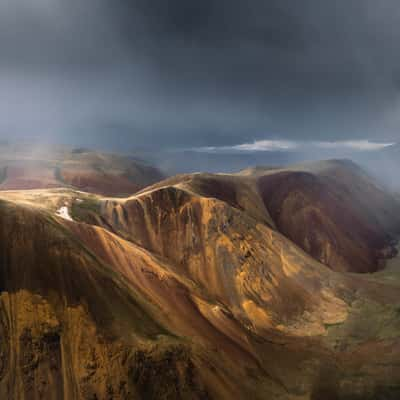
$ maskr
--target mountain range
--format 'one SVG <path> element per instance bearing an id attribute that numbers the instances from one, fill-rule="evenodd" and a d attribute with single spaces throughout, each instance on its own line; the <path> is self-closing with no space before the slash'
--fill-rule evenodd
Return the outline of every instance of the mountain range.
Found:
<path id="1" fill-rule="evenodd" d="M 299 399 L 398 399 L 400 394 L 400 312 L 400 259 L 397 253 L 397 240 L 400 230 L 400 199 L 357 165 L 347 160 L 331 160 L 275 168 L 253 167 L 234 174 L 192 173 L 163 179 L 163 173 L 137 160 L 80 149 L 51 158 L 35 155 L 35 167 L 23 169 L 5 160 L 0 206 L 0 398 L 17 399 Z M 18 161 L 18 165 L 32 165 L 33 159 Z"/>

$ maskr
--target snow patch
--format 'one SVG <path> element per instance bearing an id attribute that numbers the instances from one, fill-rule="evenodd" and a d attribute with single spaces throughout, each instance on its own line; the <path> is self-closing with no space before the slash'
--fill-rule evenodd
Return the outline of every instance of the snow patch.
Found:
<path id="1" fill-rule="evenodd" d="M 69 221 L 73 221 L 69 213 L 68 207 L 67 206 L 63 206 L 56 211 L 56 215 L 64 219 Z"/>

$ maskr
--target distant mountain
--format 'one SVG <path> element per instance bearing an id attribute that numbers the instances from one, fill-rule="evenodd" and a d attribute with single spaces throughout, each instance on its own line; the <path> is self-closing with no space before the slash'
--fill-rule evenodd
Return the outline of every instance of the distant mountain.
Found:
<path id="1" fill-rule="evenodd" d="M 70 187 L 84 191 L 113 196 L 127 196 L 154 182 L 161 179 L 165 176 L 156 168 L 136 159 L 130 157 L 109 153 L 88 150 L 83 148 L 69 150 L 61 147 L 48 147 L 33 149 L 27 145 L 18 145 L 2 144 L 0 148 L 0 190 L 31 189 L 62 187 Z"/>
<path id="2" fill-rule="evenodd" d="M 400 394 L 400 353 L 398 300 L 400 295 L 400 257 L 396 256 L 395 240 L 400 230 L 400 203 L 352 162 L 336 160 L 281 168 L 251 168 L 236 174 L 184 174 L 161 181 L 125 198 L 113 198 L 66 188 L 0 192 L 0 387 L 1 398 L 38 399 L 282 399 L 397 399 Z"/>
<path id="3" fill-rule="evenodd" d="M 213 152 L 189 150 L 177 150 L 175 151 L 146 152 L 139 154 L 143 157 L 159 167 L 162 170 L 168 172 L 169 175 L 174 175 L 180 173 L 207 172 L 214 172 L 234 173 L 244 169 L 258 165 L 266 165 L 270 166 L 287 165 L 308 159 L 305 155 L 292 151 L 278 151 L 242 152 Z"/>
<path id="4" fill-rule="evenodd" d="M 287 166 L 300 163 L 314 161 L 321 161 L 329 159 L 350 159 L 360 164 L 373 174 L 375 169 L 380 172 L 379 176 L 384 177 L 398 162 L 400 150 L 400 145 L 389 146 L 385 148 L 365 150 L 343 146 L 339 147 L 332 146 L 320 147 L 312 144 L 303 144 L 297 148 L 276 150 L 228 150 L 211 149 L 199 150 L 168 150 L 156 152 L 144 152 L 136 154 L 151 162 L 169 174 L 201 172 L 218 173 L 218 172 L 233 173 L 259 165 L 268 166 Z M 400 184 L 400 180 L 395 179 L 395 173 L 389 174 L 392 179 Z"/>
<path id="5" fill-rule="evenodd" d="M 361 153 L 354 157 L 352 157 L 370 173 L 384 183 L 393 190 L 400 191 L 400 144 L 395 144 L 382 149 L 371 152 Z"/>

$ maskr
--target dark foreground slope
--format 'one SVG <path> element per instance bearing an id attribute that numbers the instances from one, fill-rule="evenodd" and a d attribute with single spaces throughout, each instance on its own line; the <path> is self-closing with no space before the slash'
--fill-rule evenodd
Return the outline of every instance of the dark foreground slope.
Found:
<path id="1" fill-rule="evenodd" d="M 400 288 L 396 267 L 372 275 L 350 274 L 334 271 L 313 258 L 280 232 L 279 226 L 260 191 L 260 177 L 271 172 L 258 170 L 237 175 L 186 175 L 162 182 L 126 199 L 104 199 L 71 191 L 18 192 L 2 194 L 9 200 L 0 203 L 0 257 L 1 299 L 0 398 L 109 399 L 396 399 L 400 396 L 400 353 L 398 301 Z M 382 192 L 382 204 L 375 200 L 372 216 L 383 222 L 379 229 L 388 229 L 384 210 L 395 205 L 389 195 Z M 69 221 L 53 216 L 60 205 L 68 204 L 74 221 Z M 360 246 L 364 246 L 364 236 L 359 236 Z"/>
<path id="2" fill-rule="evenodd" d="M 0 214 L 1 290 L 0 302 L 1 318 L 0 322 L 1 342 L 0 398 L 14 399 L 133 398 L 143 396 L 148 385 L 155 384 L 158 377 L 142 376 L 142 364 L 146 368 L 157 362 L 157 357 L 166 357 L 170 365 L 170 376 L 164 384 L 172 384 L 168 379 L 178 381 L 181 368 L 183 378 L 182 389 L 178 383 L 169 390 L 187 390 L 194 398 L 202 396 L 202 385 L 194 380 L 190 386 L 185 386 L 186 374 L 193 374 L 189 354 L 171 336 L 165 328 L 151 317 L 148 305 L 141 295 L 132 290 L 116 273 L 102 263 L 73 237 L 70 232 L 47 215 L 2 202 Z M 165 338 L 165 345 L 156 350 L 153 345 L 158 337 Z"/>

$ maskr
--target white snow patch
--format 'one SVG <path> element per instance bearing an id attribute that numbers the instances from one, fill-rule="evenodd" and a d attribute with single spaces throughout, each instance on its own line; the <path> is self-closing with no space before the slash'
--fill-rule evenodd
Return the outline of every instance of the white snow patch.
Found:
<path id="1" fill-rule="evenodd" d="M 64 219 L 69 221 L 73 221 L 69 213 L 68 207 L 67 206 L 63 206 L 56 211 L 56 215 Z"/>

